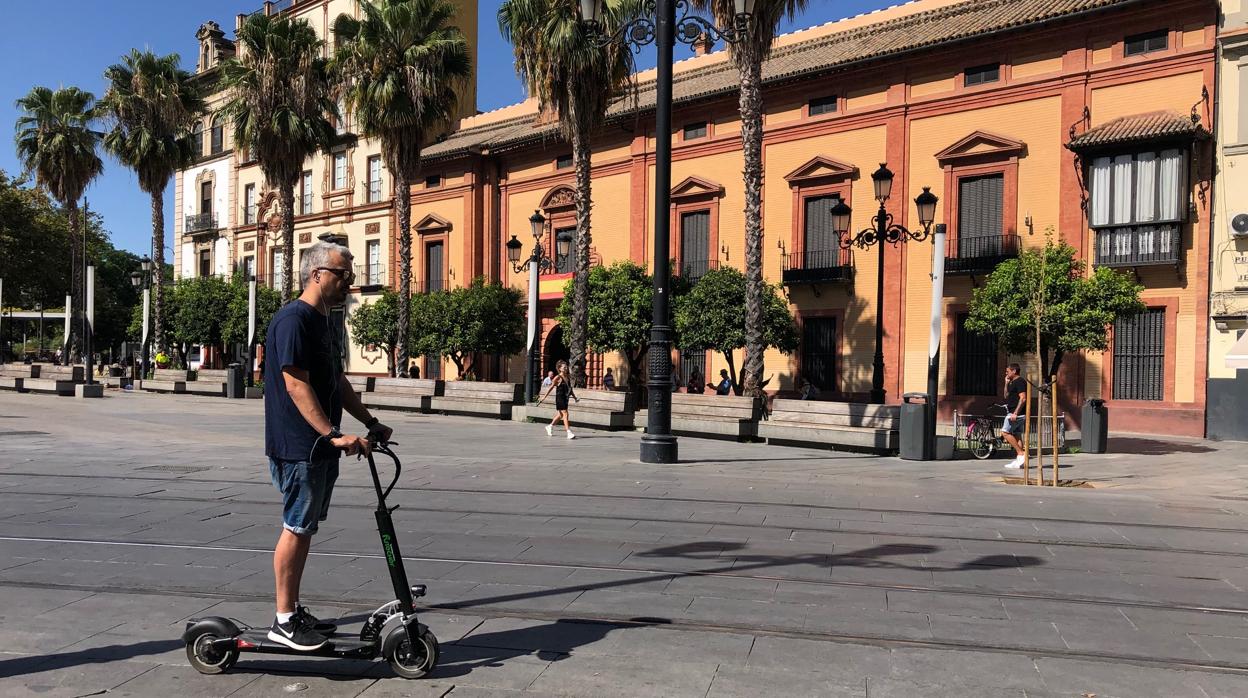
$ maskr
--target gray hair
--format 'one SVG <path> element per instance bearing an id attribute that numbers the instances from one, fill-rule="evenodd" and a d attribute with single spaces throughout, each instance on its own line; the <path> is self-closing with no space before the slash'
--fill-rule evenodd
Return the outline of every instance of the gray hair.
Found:
<path id="1" fill-rule="evenodd" d="M 304 286 L 310 282 L 311 274 L 315 269 L 327 267 L 330 263 L 330 258 L 332 254 L 336 253 L 342 256 L 349 266 L 353 260 L 353 255 L 348 247 L 334 243 L 322 241 L 315 244 L 303 251 L 300 263 L 300 277 Z"/>

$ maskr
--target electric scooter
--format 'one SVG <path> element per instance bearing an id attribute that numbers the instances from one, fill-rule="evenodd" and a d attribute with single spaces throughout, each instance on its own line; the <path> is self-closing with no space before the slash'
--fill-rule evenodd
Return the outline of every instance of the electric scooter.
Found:
<path id="1" fill-rule="evenodd" d="M 424 677 L 436 666 L 440 647 L 435 636 L 425 625 L 418 622 L 413 600 L 425 595 L 425 585 L 409 586 L 392 519 L 392 513 L 398 506 L 387 507 L 386 500 L 401 475 L 401 462 L 389 447 L 391 442 L 374 442 L 367 459 L 378 502 L 375 515 L 381 542 L 396 598 L 373 611 L 357 637 L 341 638 L 331 636 L 326 644 L 314 651 L 297 651 L 267 638 L 269 628 L 248 626 L 236 620 L 215 616 L 188 620 L 183 637 L 190 665 L 203 674 L 217 674 L 229 671 L 243 651 L 261 653 L 360 659 L 385 659 L 398 676 L 411 679 Z M 372 453 L 384 453 L 394 461 L 394 477 L 383 491 Z"/>

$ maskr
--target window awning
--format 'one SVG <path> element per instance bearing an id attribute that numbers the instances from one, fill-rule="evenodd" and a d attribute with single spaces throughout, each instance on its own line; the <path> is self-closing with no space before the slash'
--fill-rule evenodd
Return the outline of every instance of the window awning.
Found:
<path id="1" fill-rule="evenodd" d="M 1200 118 L 1169 111 L 1159 111 L 1150 113 L 1121 117 L 1091 129 L 1071 139 L 1065 147 L 1076 152 L 1082 152 L 1135 145 L 1187 142 L 1208 138 L 1210 134 L 1199 122 Z"/>
<path id="2" fill-rule="evenodd" d="M 1225 364 L 1227 368 L 1242 369 L 1248 369 L 1248 332 L 1244 332 L 1226 355 L 1225 360 Z"/>

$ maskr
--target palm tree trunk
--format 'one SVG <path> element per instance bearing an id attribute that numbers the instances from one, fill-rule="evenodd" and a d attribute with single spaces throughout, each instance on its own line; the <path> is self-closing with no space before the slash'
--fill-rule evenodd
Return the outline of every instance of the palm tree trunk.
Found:
<path id="1" fill-rule="evenodd" d="M 573 309 L 570 348 L 570 364 L 574 387 L 584 388 L 588 384 L 586 375 L 589 277 L 591 236 L 590 227 L 591 190 L 590 151 L 585 131 L 577 127 L 572 134 L 573 155 L 576 180 L 576 199 L 577 233 L 576 240 Z"/>
<path id="2" fill-rule="evenodd" d="M 152 301 L 154 306 L 151 311 L 154 344 L 159 351 L 164 351 L 164 301 L 164 260 L 163 256 L 164 246 L 163 187 L 155 187 L 151 194 L 152 248 L 151 258 L 152 262 Z"/>
<path id="3" fill-rule="evenodd" d="M 297 295 L 293 280 L 294 242 L 294 182 L 284 182 L 281 189 L 280 203 L 283 231 L 283 266 L 281 272 L 284 285 L 284 303 L 294 299 Z"/>
<path id="4" fill-rule="evenodd" d="M 411 306 L 411 277 L 412 273 L 411 234 L 411 210 L 410 187 L 407 175 L 401 168 L 394 168 L 394 197 L 396 201 L 399 232 L 398 237 L 399 268 L 398 307 L 397 330 L 396 373 L 397 377 L 407 377 L 409 373 L 410 358 L 409 351 L 409 333 Z"/>
<path id="5" fill-rule="evenodd" d="M 70 326 L 70 333 L 66 344 L 63 348 L 62 364 L 70 365 L 73 349 L 77 347 L 80 339 L 78 329 L 79 323 L 75 321 L 82 309 L 84 297 L 82 290 L 83 281 L 82 272 L 82 260 L 85 253 L 85 247 L 82 243 L 80 232 L 82 225 L 81 218 L 76 200 L 70 200 L 66 206 L 70 224 L 71 275 L 71 284 L 70 295 L 72 308 L 66 310 L 72 310 L 71 317 L 67 318 Z"/>
<path id="6" fill-rule="evenodd" d="M 761 395 L 761 378 L 763 370 L 763 296 L 761 201 L 762 171 L 762 135 L 761 54 L 758 48 L 746 40 L 735 46 L 740 81 L 740 107 L 744 168 L 746 240 L 746 282 L 745 355 L 742 370 L 742 381 L 745 396 Z"/>

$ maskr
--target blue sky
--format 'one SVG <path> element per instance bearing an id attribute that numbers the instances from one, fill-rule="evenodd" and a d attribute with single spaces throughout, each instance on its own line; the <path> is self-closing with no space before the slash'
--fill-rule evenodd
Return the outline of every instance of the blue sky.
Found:
<path id="1" fill-rule="evenodd" d="M 40 2 L 6 3 L 4 13 L 9 29 L 0 45 L 0 133 L 11 133 L 17 114 L 14 102 L 33 86 L 75 85 L 101 96 L 103 89 L 102 70 L 132 48 L 148 48 L 159 53 L 178 52 L 192 71 L 197 47 L 194 35 L 200 23 L 212 19 L 231 34 L 236 14 L 260 9 L 262 0 L 60 0 L 47 6 Z M 106 160 L 105 174 L 86 191 L 91 208 L 102 215 L 116 245 L 146 255 L 150 238 L 150 199 L 138 189 L 135 176 L 114 161 Z M 479 81 L 478 109 L 486 111 L 522 100 L 525 92 L 514 76 L 510 46 L 499 37 L 495 17 L 500 0 L 480 0 L 478 67 L 484 78 Z M 810 0 L 808 11 L 783 27 L 786 32 L 894 4 L 899 0 Z M 9 135 L 0 147 L 0 168 L 14 176 L 21 170 Z M 172 231 L 172 186 L 166 194 L 166 227 Z M 653 67 L 653 50 L 639 56 L 639 67 Z M 686 47 L 677 47 L 678 59 L 690 55 Z"/>

